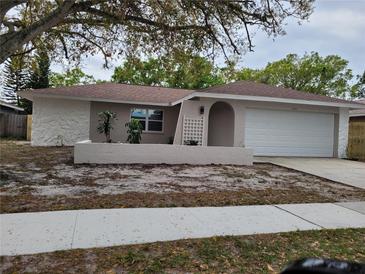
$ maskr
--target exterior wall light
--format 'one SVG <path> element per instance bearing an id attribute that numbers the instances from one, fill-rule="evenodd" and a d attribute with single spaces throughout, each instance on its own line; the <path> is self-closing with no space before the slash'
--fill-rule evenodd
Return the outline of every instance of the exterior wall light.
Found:
<path id="1" fill-rule="evenodd" d="M 204 106 L 200 106 L 199 113 L 200 111 L 200 115 L 203 115 L 204 113 Z"/>

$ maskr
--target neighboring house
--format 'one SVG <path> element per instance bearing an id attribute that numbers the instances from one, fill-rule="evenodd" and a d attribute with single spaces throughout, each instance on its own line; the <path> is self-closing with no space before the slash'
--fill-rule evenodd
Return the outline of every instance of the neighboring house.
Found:
<path id="1" fill-rule="evenodd" d="M 350 110 L 349 114 L 350 118 L 350 122 L 354 121 L 361 121 L 365 123 L 365 108 L 361 109 Z M 356 101 L 358 103 L 364 104 L 365 107 L 365 99 L 361 99 Z"/>
<path id="2" fill-rule="evenodd" d="M 97 132 L 98 112 L 109 110 L 117 113 L 117 120 L 113 123 L 112 140 L 118 142 L 125 142 L 127 138 L 125 125 L 132 117 L 140 120 L 144 128 L 142 143 L 167 143 L 173 139 L 173 144 L 180 145 L 193 140 L 204 146 L 233 146 L 253 148 L 255 155 L 286 156 L 346 157 L 349 110 L 365 107 L 354 102 L 246 81 L 239 82 L 198 90 L 191 90 L 109 83 L 58 88 L 51 88 L 20 92 L 19 95 L 33 101 L 32 145 L 55 145 L 59 144 L 72 145 L 78 141 L 89 139 L 94 142 L 103 142 L 105 137 Z"/>
<path id="3" fill-rule="evenodd" d="M 0 113 L 18 114 L 26 114 L 23 108 L 19 107 L 1 100 L 0 101 Z"/>
<path id="4" fill-rule="evenodd" d="M 0 100 L 0 137 L 20 138 L 22 139 L 26 137 L 27 129 L 27 118 L 26 113 L 24 109 L 4 101 Z"/>

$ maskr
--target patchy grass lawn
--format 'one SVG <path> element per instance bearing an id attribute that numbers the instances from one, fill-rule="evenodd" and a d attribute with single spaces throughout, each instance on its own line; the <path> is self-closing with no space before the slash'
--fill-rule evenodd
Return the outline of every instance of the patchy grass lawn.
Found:
<path id="1" fill-rule="evenodd" d="M 0 146 L 1 155 L 0 166 L 0 189 L 1 213 L 74 209 L 128 207 L 163 207 L 186 206 L 214 206 L 293 203 L 348 201 L 354 201 L 365 200 L 365 191 L 356 188 L 335 183 L 318 177 L 269 164 L 256 164 L 252 166 L 217 165 L 200 166 L 190 165 L 73 165 L 72 147 L 32 147 L 24 142 L 8 141 L 1 141 Z"/>
<path id="2" fill-rule="evenodd" d="M 347 229 L 345 230 L 329 230 L 258 235 L 251 236 L 217 237 L 204 239 L 188 240 L 106 248 L 90 249 L 82 249 L 33 255 L 1 257 L 0 272 L 7 273 L 126 273 L 272 273 L 279 273 L 285 265 L 294 260 L 306 257 L 321 257 L 363 262 L 365 261 L 365 229 Z"/>

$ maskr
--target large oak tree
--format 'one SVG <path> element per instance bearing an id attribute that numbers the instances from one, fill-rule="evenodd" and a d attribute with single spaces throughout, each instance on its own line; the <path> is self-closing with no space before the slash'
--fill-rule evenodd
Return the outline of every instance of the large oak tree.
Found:
<path id="1" fill-rule="evenodd" d="M 68 58 L 77 60 L 82 54 L 90 55 L 100 52 L 105 58 L 105 65 L 111 55 L 118 54 L 125 54 L 143 52 L 149 53 L 162 52 L 167 53 L 171 51 L 182 50 L 197 53 L 213 54 L 222 53 L 227 56 L 254 49 L 250 34 L 259 30 L 263 31 L 270 35 L 278 35 L 285 34 L 283 27 L 285 19 L 292 17 L 297 18 L 299 22 L 308 18 L 313 8 L 313 0 L 175 0 L 171 1 L 163 0 L 1 0 L 0 11 L 0 64 L 13 55 L 30 52 L 39 47 L 46 47 L 54 57 L 60 56 L 60 50 Z"/>

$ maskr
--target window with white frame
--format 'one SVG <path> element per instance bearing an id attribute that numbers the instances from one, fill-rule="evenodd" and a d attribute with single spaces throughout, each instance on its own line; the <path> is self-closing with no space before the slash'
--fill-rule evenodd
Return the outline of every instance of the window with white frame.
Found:
<path id="1" fill-rule="evenodd" d="M 131 118 L 139 120 L 142 126 L 144 132 L 163 132 L 163 110 L 153 109 L 148 109 L 136 108 L 131 110 Z"/>

